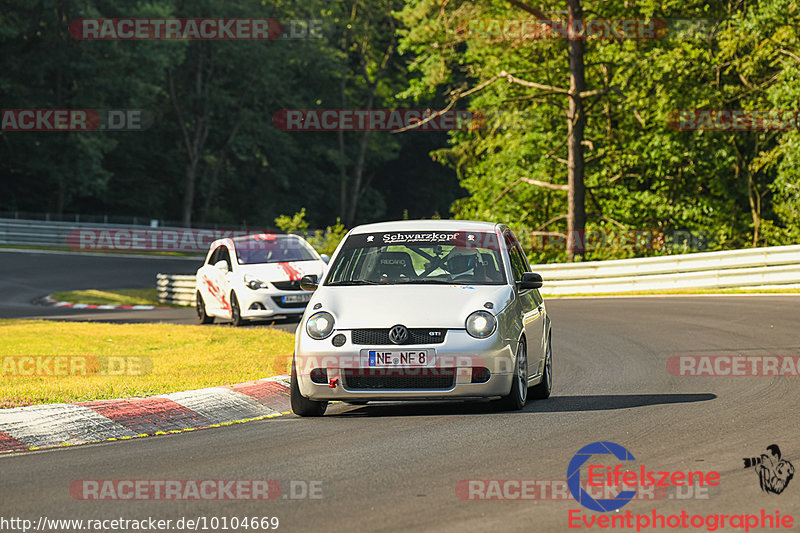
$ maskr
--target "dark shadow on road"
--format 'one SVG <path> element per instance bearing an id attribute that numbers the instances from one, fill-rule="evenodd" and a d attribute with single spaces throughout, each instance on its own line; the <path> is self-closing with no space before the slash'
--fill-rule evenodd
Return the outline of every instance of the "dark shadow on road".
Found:
<path id="1" fill-rule="evenodd" d="M 706 393 L 697 393 L 695 394 L 647 394 L 625 395 L 598 395 L 576 396 L 553 396 L 547 400 L 529 402 L 524 411 L 530 412 L 573 412 L 607 410 L 614 410 L 658 405 L 701 402 L 713 400 L 717 398 L 716 394 Z"/>
<path id="2" fill-rule="evenodd" d="M 698 393 L 696 394 L 646 394 L 622 395 L 553 396 L 546 400 L 529 401 L 525 408 L 519 411 L 504 411 L 508 414 L 522 414 L 616 410 L 650 406 L 702 402 L 716 399 L 717 395 L 709 393 Z M 362 407 L 352 408 L 342 413 L 332 406 L 326 416 L 343 417 L 431 416 L 436 415 L 450 415 L 481 414 L 501 412 L 494 401 L 486 400 L 477 400 L 473 401 L 430 402 L 392 403 L 371 403 Z"/>

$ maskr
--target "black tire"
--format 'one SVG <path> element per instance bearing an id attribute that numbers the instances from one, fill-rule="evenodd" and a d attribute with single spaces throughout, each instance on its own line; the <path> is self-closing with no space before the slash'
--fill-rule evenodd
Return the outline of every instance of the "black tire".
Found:
<path id="1" fill-rule="evenodd" d="M 551 335 L 548 333 L 548 340 L 547 349 L 545 357 L 544 374 L 541 382 L 530 389 L 529 397 L 536 399 L 546 399 L 550 396 L 552 388 L 552 348 Z"/>
<path id="2" fill-rule="evenodd" d="M 234 292 L 231 292 L 231 304 L 232 324 L 235 328 L 243 325 L 244 321 L 242 318 L 238 300 Z"/>
<path id="3" fill-rule="evenodd" d="M 302 396 L 299 389 L 296 366 L 293 358 L 291 376 L 290 395 L 292 411 L 297 415 L 303 417 L 318 417 L 323 415 L 328 405 L 328 401 L 314 401 Z"/>
<path id="4" fill-rule="evenodd" d="M 198 318 L 198 322 L 201 324 L 212 324 L 214 321 L 214 317 L 207 315 L 206 309 L 204 301 L 200 292 L 198 291 L 196 295 L 196 310 Z"/>
<path id="5" fill-rule="evenodd" d="M 519 410 L 523 408 L 527 402 L 528 397 L 527 376 L 527 349 L 524 336 L 519 342 L 516 356 L 515 367 L 511 389 L 509 394 L 498 400 L 498 407 L 502 410 Z"/>

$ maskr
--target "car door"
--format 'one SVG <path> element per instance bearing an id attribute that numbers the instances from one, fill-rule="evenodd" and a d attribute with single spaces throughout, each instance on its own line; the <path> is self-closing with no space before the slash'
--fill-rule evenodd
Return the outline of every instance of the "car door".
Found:
<path id="1" fill-rule="evenodd" d="M 208 252 L 206 260 L 200 269 L 196 272 L 196 288 L 203 300 L 206 309 L 206 313 L 213 316 L 218 303 L 210 290 L 208 281 L 213 275 L 214 265 L 218 259 L 219 252 L 219 248 L 213 248 Z"/>
<path id="2" fill-rule="evenodd" d="M 225 245 L 221 245 L 211 254 L 208 264 L 204 267 L 200 281 L 202 285 L 206 307 L 206 312 L 211 315 L 223 318 L 230 318 L 230 305 L 228 297 L 229 289 L 228 287 L 230 271 L 230 255 Z M 225 261 L 228 266 L 227 271 L 223 271 L 215 266 L 219 261 Z"/>
<path id="3" fill-rule="evenodd" d="M 221 248 L 220 261 L 224 261 L 227 266 L 227 270 L 216 269 L 219 273 L 219 280 L 220 293 L 219 297 L 220 307 L 220 314 L 226 318 L 232 318 L 232 312 L 230 294 L 231 294 L 233 274 L 233 264 L 231 251 L 228 246 L 224 245 Z"/>
<path id="4" fill-rule="evenodd" d="M 541 297 L 536 289 L 517 290 L 517 296 L 519 303 L 519 308 L 527 343 L 528 369 L 529 377 L 538 373 L 540 361 L 544 352 L 543 339 L 542 333 L 544 324 L 541 301 Z M 506 230 L 505 237 L 505 243 L 509 254 L 514 282 L 522 281 L 522 274 L 531 270 L 526 257 L 516 237 L 510 230 Z"/>

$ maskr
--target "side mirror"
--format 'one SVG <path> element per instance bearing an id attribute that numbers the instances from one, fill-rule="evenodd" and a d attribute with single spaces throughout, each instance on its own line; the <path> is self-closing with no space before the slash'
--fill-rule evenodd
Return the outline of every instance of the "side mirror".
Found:
<path id="1" fill-rule="evenodd" d="M 330 256 L 329 256 L 326 254 L 321 254 L 320 256 L 323 261 L 327 264 L 328 264 L 330 260 Z"/>
<path id="2" fill-rule="evenodd" d="M 315 291 L 318 286 L 318 279 L 317 275 L 310 274 L 302 277 L 300 281 L 300 289 L 308 291 Z"/>
<path id="3" fill-rule="evenodd" d="M 227 262 L 223 260 L 221 260 L 214 264 L 214 267 L 219 270 L 223 272 L 227 272 L 229 270 L 228 267 Z"/>
<path id="4" fill-rule="evenodd" d="M 519 290 L 537 289 L 542 287 L 543 281 L 541 275 L 534 273 L 530 272 L 526 272 L 522 274 L 522 280 L 515 283 Z"/>

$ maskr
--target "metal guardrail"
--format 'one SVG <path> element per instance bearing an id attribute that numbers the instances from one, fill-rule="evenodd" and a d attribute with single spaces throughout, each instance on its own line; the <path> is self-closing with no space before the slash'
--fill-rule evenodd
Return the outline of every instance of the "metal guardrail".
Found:
<path id="1" fill-rule="evenodd" d="M 158 273 L 156 283 L 158 291 L 158 300 L 162 303 L 169 303 L 194 307 L 196 302 L 195 297 L 195 291 L 196 275 L 179 275 Z"/>
<path id="2" fill-rule="evenodd" d="M 545 295 L 584 294 L 600 294 L 614 292 L 653 291 L 676 289 L 708 289 L 761 287 L 766 288 L 800 288 L 800 245 L 792 245 L 727 251 L 632 259 L 574 263 L 533 265 L 532 270 L 542 275 L 544 282 L 541 292 Z M 158 274 L 159 301 L 194 306 L 195 275 L 182 275 Z"/>
<path id="3" fill-rule="evenodd" d="M 545 295 L 576 294 L 599 294 L 613 292 L 654 291 L 674 289 L 708 289 L 762 287 L 787 287 L 800 284 L 800 245 L 770 247 L 645 258 L 574 263 L 533 265 L 532 269 L 542 275 L 544 282 L 541 292 Z"/>
<path id="4" fill-rule="evenodd" d="M 164 226 L 152 219 L 151 224 L 113 224 L 90 222 L 55 221 L 0 218 L 0 245 L 66 248 L 76 250 L 133 251 L 142 253 L 164 251 L 172 251 L 194 254 L 205 253 L 210 242 L 218 238 L 266 231 L 236 227 L 225 228 Z M 85 235 L 87 239 L 85 247 L 82 239 Z"/>
<path id="5" fill-rule="evenodd" d="M 86 229 L 90 230 L 116 228 L 139 229 L 151 229 L 150 225 L 130 225 L 116 224 L 110 225 L 99 223 L 48 221 L 12 219 L 0 218 L 0 245 L 42 246 L 64 248 L 68 247 L 68 235 L 76 230 Z M 159 229 L 168 229 L 160 226 Z"/>

